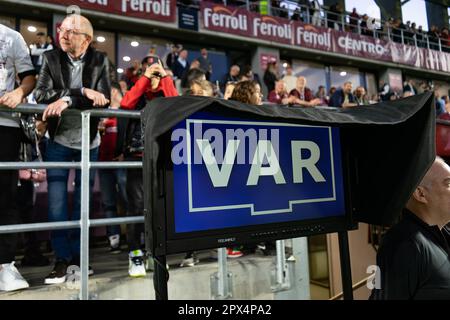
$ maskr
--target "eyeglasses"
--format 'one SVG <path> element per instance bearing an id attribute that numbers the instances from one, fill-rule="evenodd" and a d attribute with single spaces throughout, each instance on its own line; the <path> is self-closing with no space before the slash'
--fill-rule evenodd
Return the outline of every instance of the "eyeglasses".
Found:
<path id="1" fill-rule="evenodd" d="M 67 29 L 59 27 L 58 26 L 57 31 L 58 33 L 62 34 L 66 33 L 70 36 L 75 35 L 84 35 L 88 37 L 89 35 L 86 33 L 76 31 L 72 29 Z"/>

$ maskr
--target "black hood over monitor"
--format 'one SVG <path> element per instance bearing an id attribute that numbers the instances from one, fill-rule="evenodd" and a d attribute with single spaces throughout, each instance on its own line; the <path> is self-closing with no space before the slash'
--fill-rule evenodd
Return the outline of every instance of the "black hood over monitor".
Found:
<path id="1" fill-rule="evenodd" d="M 145 195 L 145 207 L 147 213 L 153 212 L 158 198 L 153 196 L 161 190 L 158 184 L 157 166 L 160 150 L 160 138 L 178 123 L 198 111 L 209 111 L 223 115 L 245 119 L 261 120 L 338 127 L 340 128 L 342 143 L 349 152 L 351 163 L 350 170 L 354 178 L 351 184 L 352 194 L 352 216 L 355 221 L 378 225 L 391 225 L 397 221 L 407 200 L 435 159 L 435 110 L 433 93 L 430 92 L 394 101 L 384 102 L 373 105 L 346 109 L 328 109 L 292 107 L 273 105 L 252 106 L 234 101 L 228 101 L 212 98 L 187 96 L 170 98 L 160 98 L 152 100 L 142 112 L 142 123 L 144 127 L 145 151 L 143 164 L 144 170 L 144 185 L 150 186 Z M 151 214 L 146 214 L 146 224 L 151 223 L 152 219 Z"/>

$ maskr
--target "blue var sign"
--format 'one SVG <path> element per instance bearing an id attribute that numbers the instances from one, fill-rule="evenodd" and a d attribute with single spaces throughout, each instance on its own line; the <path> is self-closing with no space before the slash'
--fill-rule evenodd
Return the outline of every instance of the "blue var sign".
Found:
<path id="1" fill-rule="evenodd" d="M 226 118 L 221 118 L 205 113 L 197 113 L 179 124 L 173 129 L 172 138 L 173 146 L 171 155 L 174 166 L 174 212 L 175 232 L 179 233 L 239 227 L 341 216 L 345 214 L 345 206 L 339 128 L 259 121 L 248 121 Z"/>

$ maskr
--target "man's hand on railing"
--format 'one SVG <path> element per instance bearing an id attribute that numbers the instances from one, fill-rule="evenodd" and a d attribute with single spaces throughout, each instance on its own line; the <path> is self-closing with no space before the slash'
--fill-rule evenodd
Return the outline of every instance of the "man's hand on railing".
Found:
<path id="1" fill-rule="evenodd" d="M 106 106 L 109 102 L 109 100 L 101 93 L 91 89 L 85 88 L 84 89 L 84 96 L 93 101 L 93 105 L 94 107 L 97 106 L 101 107 Z"/>
<path id="2" fill-rule="evenodd" d="M 21 102 L 22 104 L 23 96 L 23 92 L 22 88 L 18 88 L 10 92 L 5 93 L 4 95 L 0 97 L 0 105 L 4 105 L 8 107 L 13 109 L 17 107 Z"/>
<path id="3" fill-rule="evenodd" d="M 44 121 L 46 121 L 47 117 L 56 117 L 56 116 L 60 117 L 63 111 L 69 107 L 68 102 L 65 101 L 61 99 L 59 99 L 53 103 L 49 104 L 47 108 L 45 110 L 43 114 L 42 119 Z"/>
<path id="4" fill-rule="evenodd" d="M 39 139 L 41 139 L 45 134 L 47 130 L 47 123 L 43 121 L 37 120 L 36 121 L 36 131 L 38 135 Z"/>

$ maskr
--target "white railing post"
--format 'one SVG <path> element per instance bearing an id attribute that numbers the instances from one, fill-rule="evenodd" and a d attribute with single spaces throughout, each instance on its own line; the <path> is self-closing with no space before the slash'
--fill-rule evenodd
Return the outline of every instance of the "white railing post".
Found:
<path id="1" fill-rule="evenodd" d="M 81 199 L 80 222 L 81 233 L 80 234 L 80 259 L 81 279 L 80 300 L 89 300 L 89 294 L 88 281 L 89 273 L 89 233 L 90 189 L 90 131 L 90 112 L 81 112 L 82 122 L 82 139 L 81 162 Z"/>

